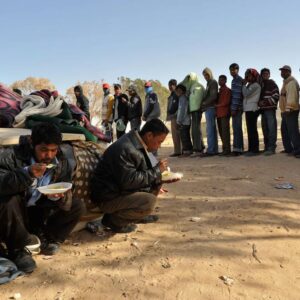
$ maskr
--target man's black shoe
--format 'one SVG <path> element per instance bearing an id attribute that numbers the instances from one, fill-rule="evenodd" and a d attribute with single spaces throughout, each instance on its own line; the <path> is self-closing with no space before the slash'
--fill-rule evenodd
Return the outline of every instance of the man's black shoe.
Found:
<path id="1" fill-rule="evenodd" d="M 109 214 L 105 214 L 103 218 L 102 217 L 102 222 L 103 226 L 110 228 L 113 232 L 118 233 L 129 233 L 135 231 L 137 227 L 138 226 L 134 224 L 130 224 L 123 226 L 117 226 L 112 223 L 110 219 L 110 215 Z"/>
<path id="2" fill-rule="evenodd" d="M 199 156 L 202 158 L 206 157 L 210 157 L 218 155 L 218 153 L 210 153 L 206 152 L 204 153 L 203 153 Z"/>
<path id="3" fill-rule="evenodd" d="M 245 156 L 250 157 L 256 156 L 260 154 L 261 153 L 257 152 L 247 151 L 245 154 Z"/>
<path id="4" fill-rule="evenodd" d="M 169 156 L 170 157 L 177 157 L 181 155 L 181 153 L 177 154 L 178 153 L 174 153 Z"/>
<path id="5" fill-rule="evenodd" d="M 25 248 L 21 250 L 15 250 L 13 255 L 11 258 L 16 265 L 19 270 L 24 272 L 25 273 L 31 273 L 37 267 L 35 262 L 32 258 L 30 251 Z"/>
<path id="6" fill-rule="evenodd" d="M 159 216 L 157 215 L 148 215 L 138 222 L 138 223 L 142 224 L 153 223 L 158 221 L 159 220 Z"/>
<path id="7" fill-rule="evenodd" d="M 58 242 L 43 240 L 45 241 L 42 241 L 40 249 L 41 249 L 41 251 L 40 253 L 44 255 L 49 255 L 49 256 L 53 255 L 57 253 L 60 247 L 59 243 Z"/>
<path id="8" fill-rule="evenodd" d="M 110 227 L 113 232 L 118 233 L 129 233 L 135 231 L 137 229 L 137 225 L 133 224 L 128 224 L 128 225 L 120 227 L 114 226 Z"/>
<path id="9" fill-rule="evenodd" d="M 241 152 L 233 151 L 233 153 L 232 151 L 230 155 L 234 157 L 237 157 L 243 155 L 243 153 Z"/>

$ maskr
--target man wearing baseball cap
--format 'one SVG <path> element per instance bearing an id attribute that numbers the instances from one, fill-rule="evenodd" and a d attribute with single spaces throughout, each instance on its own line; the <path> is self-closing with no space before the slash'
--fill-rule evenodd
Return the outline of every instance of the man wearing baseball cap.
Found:
<path id="1" fill-rule="evenodd" d="M 285 65 L 279 69 L 281 72 L 281 76 L 283 79 L 283 85 L 281 91 L 279 103 L 282 118 L 281 129 L 282 138 L 284 149 L 283 153 L 294 155 L 298 158 L 300 158 L 300 138 L 298 118 L 299 116 L 299 84 L 295 78 L 291 74 L 292 71 L 290 66 Z"/>

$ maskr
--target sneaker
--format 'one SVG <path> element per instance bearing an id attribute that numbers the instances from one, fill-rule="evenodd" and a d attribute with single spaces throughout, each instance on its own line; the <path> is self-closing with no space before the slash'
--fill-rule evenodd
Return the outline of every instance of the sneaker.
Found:
<path id="1" fill-rule="evenodd" d="M 60 244 L 58 242 L 45 240 L 41 242 L 41 254 L 45 255 L 49 255 L 49 256 L 53 255 L 57 253 L 60 247 Z"/>
<path id="2" fill-rule="evenodd" d="M 157 222 L 159 220 L 159 216 L 157 215 L 148 215 L 138 222 L 138 223 L 145 224 Z"/>
<path id="3" fill-rule="evenodd" d="M 15 250 L 13 254 L 11 260 L 15 263 L 19 270 L 24 272 L 25 273 L 31 273 L 37 267 L 35 262 L 32 258 L 32 256 L 29 250 L 25 248 L 21 250 Z"/>
<path id="4" fill-rule="evenodd" d="M 40 253 L 40 249 L 41 243 L 39 238 L 35 235 L 31 234 L 27 242 L 26 248 L 30 251 L 32 255 L 36 255 Z"/>

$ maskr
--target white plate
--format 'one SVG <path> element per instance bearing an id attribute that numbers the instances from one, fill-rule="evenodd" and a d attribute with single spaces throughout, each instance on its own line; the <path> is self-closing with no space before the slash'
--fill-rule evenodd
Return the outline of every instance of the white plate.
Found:
<path id="1" fill-rule="evenodd" d="M 55 194 L 64 193 L 72 188 L 72 183 L 64 182 L 58 182 L 60 183 L 56 183 L 45 186 L 40 187 L 36 188 L 38 189 L 40 193 L 45 194 L 51 195 L 49 194 Z"/>
<path id="2" fill-rule="evenodd" d="M 183 176 L 183 174 L 181 173 L 176 173 L 169 171 L 164 171 L 162 174 L 162 181 L 167 181 L 178 180 L 182 178 Z"/>

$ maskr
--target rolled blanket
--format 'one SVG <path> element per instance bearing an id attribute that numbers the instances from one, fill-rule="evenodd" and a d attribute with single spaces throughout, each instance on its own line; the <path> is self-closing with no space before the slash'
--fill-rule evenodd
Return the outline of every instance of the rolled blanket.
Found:
<path id="1" fill-rule="evenodd" d="M 46 103 L 42 97 L 35 95 L 30 95 L 25 97 L 24 97 L 22 102 L 21 103 L 21 107 L 22 111 L 15 117 L 15 121 L 13 127 L 21 128 L 25 127 L 26 118 L 29 116 L 36 115 L 40 115 L 45 116 L 54 117 L 61 113 L 62 111 L 61 107 L 63 103 L 63 101 L 62 97 L 57 97 L 55 100 L 52 96 L 48 105 L 46 107 Z"/>

